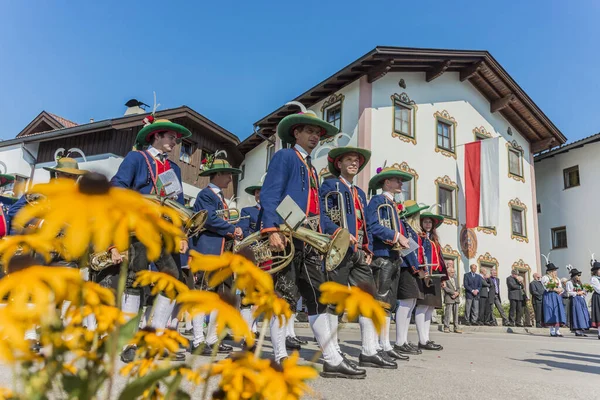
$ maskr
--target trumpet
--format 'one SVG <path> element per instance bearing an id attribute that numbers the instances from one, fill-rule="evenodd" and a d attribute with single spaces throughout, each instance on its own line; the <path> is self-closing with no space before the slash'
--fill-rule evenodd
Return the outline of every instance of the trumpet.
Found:
<path id="1" fill-rule="evenodd" d="M 345 256 L 348 250 L 350 241 L 350 235 L 347 229 L 339 229 L 336 234 L 332 236 L 325 235 L 303 227 L 293 230 L 287 224 L 281 224 L 278 231 L 286 237 L 289 244 L 289 251 L 286 247 L 282 255 L 273 252 L 270 246 L 268 233 L 256 232 L 250 235 L 234 246 L 234 253 L 238 253 L 247 248 L 252 252 L 258 265 L 271 261 L 268 272 L 269 274 L 273 274 L 286 267 L 293 259 L 295 252 L 295 248 L 293 243 L 293 239 L 297 239 L 312 247 L 325 256 L 325 267 L 327 271 L 333 271 L 341 262 Z"/>
<path id="2" fill-rule="evenodd" d="M 206 210 L 201 210 L 195 213 L 195 212 L 178 203 L 178 202 L 172 199 L 152 194 L 143 195 L 146 200 L 168 207 L 176 211 L 180 218 L 183 224 L 183 228 L 187 237 L 192 237 L 202 231 L 208 216 Z"/>
<path id="3" fill-rule="evenodd" d="M 397 233 L 400 231 L 398 226 L 394 217 L 394 213 L 396 213 L 396 209 L 391 205 L 386 203 L 381 205 L 377 207 L 378 223 L 387 228 L 392 230 Z M 395 243 L 392 247 L 392 250 L 397 251 L 401 251 L 402 247 L 399 243 Z M 388 218 L 382 217 L 381 211 L 386 210 Z"/>
<path id="4" fill-rule="evenodd" d="M 326 194 L 325 199 L 325 212 L 329 217 L 333 223 L 344 229 L 347 228 L 346 209 L 344 200 L 342 194 L 339 190 L 339 181 L 336 184 L 336 191 L 333 191 Z M 332 199 L 333 204 L 330 208 L 329 204 L 329 199 Z"/>
<path id="5" fill-rule="evenodd" d="M 250 217 L 249 215 L 243 216 L 242 217 L 240 211 L 236 208 L 227 208 L 229 209 L 218 210 L 216 211 L 216 215 L 220 218 L 224 219 L 227 222 L 231 224 L 236 224 L 242 219 L 246 219 Z"/>

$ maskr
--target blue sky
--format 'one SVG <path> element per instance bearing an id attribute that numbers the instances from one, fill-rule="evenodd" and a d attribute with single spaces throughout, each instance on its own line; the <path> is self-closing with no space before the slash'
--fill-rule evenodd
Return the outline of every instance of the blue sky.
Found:
<path id="1" fill-rule="evenodd" d="M 136 98 L 151 104 L 153 91 L 157 92 L 161 109 L 187 105 L 244 139 L 251 133 L 253 123 L 378 45 L 488 50 L 571 141 L 599 132 L 600 85 L 598 40 L 600 36 L 600 2 L 595 0 L 495 2 L 481 1 L 354 1 L 252 2 L 246 1 L 190 2 L 0 1 L 0 139 L 12 138 L 43 109 L 80 123 L 121 116 L 127 99 Z"/>

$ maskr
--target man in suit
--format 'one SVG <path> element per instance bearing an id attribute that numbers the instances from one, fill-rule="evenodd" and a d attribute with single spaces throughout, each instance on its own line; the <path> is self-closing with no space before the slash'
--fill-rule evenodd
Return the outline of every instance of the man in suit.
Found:
<path id="1" fill-rule="evenodd" d="M 483 325 L 487 323 L 490 317 L 490 310 L 488 310 L 489 297 L 490 291 L 490 287 L 489 274 L 487 268 L 481 268 L 480 270 L 481 282 L 482 286 L 479 295 L 479 311 L 478 316 L 477 325 Z"/>
<path id="2" fill-rule="evenodd" d="M 446 265 L 449 279 L 443 283 L 444 299 L 445 306 L 444 313 L 444 333 L 450 333 L 449 325 L 450 319 L 450 314 L 452 314 L 453 320 L 454 332 L 459 334 L 463 332 L 458 327 L 458 309 L 460 301 L 460 294 L 458 290 L 458 284 L 455 277 L 454 260 L 446 260 Z"/>
<path id="3" fill-rule="evenodd" d="M 490 299 L 493 304 L 496 308 L 500 314 L 502 318 L 502 324 L 505 325 L 507 324 L 507 316 L 505 311 L 502 305 L 500 290 L 500 282 L 497 276 L 497 271 L 495 267 L 491 271 L 491 279 L 490 277 L 491 284 L 494 288 L 494 295 L 493 299 Z M 493 319 L 493 325 L 497 325 L 494 317 Z M 493 305 L 492 307 L 491 307 L 493 312 Z"/>
<path id="4" fill-rule="evenodd" d="M 465 325 L 477 325 L 477 321 L 479 313 L 479 293 L 482 287 L 482 278 L 476 271 L 478 266 L 473 263 L 470 267 L 470 271 L 465 274 L 463 278 L 463 283 L 465 290 L 466 301 L 465 312 Z"/>
<path id="5" fill-rule="evenodd" d="M 522 305 L 523 299 L 523 291 L 522 293 L 523 286 L 518 279 L 518 271 L 512 269 L 511 276 L 507 277 L 507 281 L 508 297 L 510 302 L 509 319 L 508 326 L 515 326 L 522 327 L 522 319 L 523 309 Z"/>
<path id="6" fill-rule="evenodd" d="M 536 328 L 542 328 L 543 318 L 542 299 L 543 301 L 544 288 L 542 283 L 540 274 L 536 272 L 533 275 L 534 280 L 529 284 L 529 289 L 531 296 L 532 308 L 533 306 L 536 325 Z"/>

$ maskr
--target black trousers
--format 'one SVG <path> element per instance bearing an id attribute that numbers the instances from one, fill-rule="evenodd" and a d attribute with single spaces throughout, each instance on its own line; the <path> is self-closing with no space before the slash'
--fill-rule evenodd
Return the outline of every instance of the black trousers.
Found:
<path id="1" fill-rule="evenodd" d="M 489 297 L 480 297 L 479 302 L 479 311 L 478 322 L 485 323 L 491 322 L 492 316 L 492 305 L 489 300 L 490 300 Z"/>
<path id="2" fill-rule="evenodd" d="M 509 321 L 509 322 L 518 324 L 522 324 L 523 310 L 523 301 L 521 300 L 510 300 Z"/>
<path id="3" fill-rule="evenodd" d="M 273 276 L 276 293 L 288 302 L 293 311 L 296 309 L 296 305 L 301 295 L 304 300 L 307 310 L 308 315 L 313 315 L 325 313 L 327 307 L 319 302 L 321 294 L 319 287 L 325 280 L 324 274 L 322 270 L 322 256 L 310 246 L 304 246 L 300 243 L 295 243 L 296 251 L 293 261 L 283 269 L 279 271 Z"/>
<path id="4" fill-rule="evenodd" d="M 534 312 L 535 319 L 536 325 L 540 325 L 543 324 L 543 305 L 542 300 L 540 300 L 532 299 L 532 305 Z"/>
<path id="5" fill-rule="evenodd" d="M 401 259 L 394 260 L 386 257 L 377 257 L 371 265 L 376 285 L 377 295 L 378 300 L 382 301 L 389 304 L 390 308 L 385 310 L 388 316 L 395 311 L 397 302 L 397 295 L 400 276 L 400 269 Z"/>
<path id="6" fill-rule="evenodd" d="M 366 289 L 370 289 L 375 290 L 375 286 L 373 274 L 370 267 L 366 262 L 366 255 L 363 250 L 359 250 L 355 252 L 348 251 L 345 257 L 337 268 L 332 271 L 326 271 L 325 274 L 328 281 L 332 281 L 343 285 L 358 286 L 360 285 Z M 334 306 L 330 306 L 328 311 L 333 312 Z"/>

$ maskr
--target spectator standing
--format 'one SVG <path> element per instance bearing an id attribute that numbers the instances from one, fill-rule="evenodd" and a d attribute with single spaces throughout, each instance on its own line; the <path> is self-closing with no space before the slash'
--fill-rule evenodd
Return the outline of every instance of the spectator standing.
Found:
<path id="1" fill-rule="evenodd" d="M 477 325 L 477 321 L 479 312 L 479 295 L 482 285 L 482 278 L 476 271 L 478 266 L 473 263 L 470 267 L 470 271 L 465 274 L 463 278 L 463 284 L 465 288 L 466 305 L 465 306 L 465 325 Z"/>
<path id="2" fill-rule="evenodd" d="M 445 306 L 444 313 L 444 332 L 449 333 L 450 331 L 449 326 L 451 314 L 452 316 L 454 333 L 459 334 L 463 332 L 458 328 L 458 309 L 460 301 L 460 294 L 458 290 L 459 287 L 455 277 L 454 260 L 447 260 L 446 263 L 448 275 L 448 280 L 442 283 L 444 294 L 444 302 Z"/>
<path id="3" fill-rule="evenodd" d="M 507 277 L 507 282 L 508 296 L 510 303 L 509 317 L 509 321 L 508 326 L 523 326 L 521 322 L 522 318 L 522 314 L 523 310 L 522 305 L 523 300 L 522 283 L 519 282 L 518 277 L 518 270 L 511 270 L 511 276 Z"/>
<path id="4" fill-rule="evenodd" d="M 534 280 L 530 283 L 529 288 L 531 297 L 531 301 L 534 312 L 536 328 L 542 328 L 543 318 L 542 308 L 543 306 L 543 301 L 544 287 L 542 283 L 540 274 L 536 272 L 533 275 Z"/>

